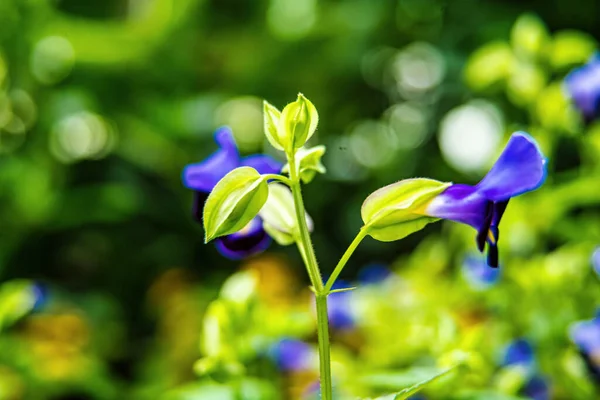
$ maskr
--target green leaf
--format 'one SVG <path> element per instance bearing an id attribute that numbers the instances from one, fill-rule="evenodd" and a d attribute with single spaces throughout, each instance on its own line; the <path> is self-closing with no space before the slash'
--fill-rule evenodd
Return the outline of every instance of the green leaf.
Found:
<path id="1" fill-rule="evenodd" d="M 415 384 L 398 392 L 376 398 L 375 400 L 404 400 L 415 394 L 426 387 L 428 385 L 436 381 L 445 376 L 460 366 L 460 364 L 444 370 L 440 372 L 435 373 Z"/>
<path id="2" fill-rule="evenodd" d="M 265 230 L 275 241 L 281 245 L 288 245 L 294 243 L 299 234 L 294 205 L 294 200 L 291 191 L 284 185 L 272 182 L 269 186 L 269 193 L 267 201 L 259 213 L 263 221 L 263 226 Z M 313 225 L 312 220 L 308 214 L 306 214 L 307 225 L 311 231 Z"/>
<path id="3" fill-rule="evenodd" d="M 272 146 L 277 149 L 283 151 L 284 149 L 279 136 L 278 128 L 281 115 L 281 112 L 275 107 L 266 101 L 263 102 L 264 110 L 264 132 L 266 137 Z"/>
<path id="4" fill-rule="evenodd" d="M 320 161 L 326 150 L 324 144 L 307 149 L 305 148 L 301 148 L 297 151 L 296 156 L 297 171 L 296 172 L 304 183 L 309 183 L 315 176 L 317 172 L 322 174 L 326 172 L 326 169 Z M 289 163 L 283 167 L 282 172 L 289 173 Z"/>
<path id="5" fill-rule="evenodd" d="M 318 114 L 314 105 L 305 97 L 300 92 L 296 101 L 287 105 L 281 113 L 279 129 L 278 131 L 281 143 L 287 152 L 291 152 L 302 147 L 310 138 L 314 133 L 318 124 Z"/>
<path id="6" fill-rule="evenodd" d="M 370 236 L 381 241 L 392 241 L 401 239 L 421 229 L 426 225 L 439 219 L 425 214 L 425 206 L 434 198 L 452 184 L 424 178 L 416 178 L 401 181 L 382 188 L 371 194 L 364 202 L 361 209 L 361 215 Z"/>
<path id="7" fill-rule="evenodd" d="M 217 237 L 234 233 L 242 229 L 255 217 L 263 206 L 268 196 L 268 185 L 266 180 L 254 169 L 250 167 L 240 167 L 230 172 L 219 181 L 209 196 L 204 207 L 203 219 L 205 231 L 205 243 Z"/>
<path id="8" fill-rule="evenodd" d="M 25 280 L 14 280 L 5 283 L 0 286 L 0 331 L 7 326 L 12 324 L 27 314 L 34 308 L 38 295 L 34 285 L 31 281 Z"/>

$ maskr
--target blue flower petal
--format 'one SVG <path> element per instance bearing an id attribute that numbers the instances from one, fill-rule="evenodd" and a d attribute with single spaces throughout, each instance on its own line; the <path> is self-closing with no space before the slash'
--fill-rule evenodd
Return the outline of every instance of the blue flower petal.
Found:
<path id="1" fill-rule="evenodd" d="M 600 247 L 597 247 L 592 254 L 591 260 L 592 266 L 593 269 L 597 276 L 600 277 Z"/>
<path id="2" fill-rule="evenodd" d="M 536 375 L 529 380 L 522 390 L 522 394 L 527 397 L 534 400 L 548 400 L 551 398 L 550 393 L 550 386 L 547 380 L 543 377 L 539 375 Z"/>
<path id="3" fill-rule="evenodd" d="M 571 98 L 577 107 L 588 121 L 596 117 L 600 114 L 600 53 L 596 53 L 587 64 L 570 72 L 565 79 L 565 88 Z"/>
<path id="4" fill-rule="evenodd" d="M 500 276 L 500 269 L 488 266 L 484 260 L 477 256 L 470 255 L 465 258 L 462 264 L 462 273 L 465 278 L 474 289 L 481 290 L 489 288 L 499 280 Z"/>
<path id="5" fill-rule="evenodd" d="M 577 322 L 572 325 L 570 329 L 570 337 L 582 353 L 589 354 L 595 352 L 600 352 L 600 318 L 597 317 L 591 320 Z"/>
<path id="6" fill-rule="evenodd" d="M 481 193 L 488 199 L 494 201 L 505 201 L 520 194 L 536 189 L 541 186 L 547 175 L 546 160 L 534 139 L 524 132 L 516 132 L 510 138 L 503 152 L 486 176 L 476 185 L 477 191 Z"/>
<path id="7" fill-rule="evenodd" d="M 384 282 L 392 273 L 390 269 L 386 265 L 377 263 L 373 263 L 365 266 L 358 272 L 358 281 L 362 284 L 378 284 Z"/>
<path id="8" fill-rule="evenodd" d="M 514 365 L 519 365 L 524 367 L 528 369 L 532 369 L 535 364 L 534 351 L 532 347 L 528 340 L 523 339 L 519 339 L 510 343 L 506 348 L 502 364 L 505 366 Z"/>
<path id="9" fill-rule="evenodd" d="M 182 178 L 183 183 L 187 188 L 203 192 L 210 192 L 221 178 L 223 178 L 226 174 L 240 165 L 240 160 L 239 155 L 232 131 L 226 127 L 218 129 L 215 133 L 215 140 L 220 148 L 203 161 L 186 166 L 183 171 Z"/>
<path id="10" fill-rule="evenodd" d="M 216 239 L 215 244 L 219 252 L 226 257 L 235 260 L 245 258 L 260 253 L 268 248 L 272 240 L 264 230 L 262 226 L 262 220 L 258 217 L 256 217 L 241 230 L 235 233 Z"/>
<path id="11" fill-rule="evenodd" d="M 257 154 L 242 158 L 241 163 L 242 166 L 247 166 L 251 167 L 255 169 L 261 174 L 276 174 L 280 173 L 283 166 L 281 162 L 267 155 L 261 154 Z"/>
<path id="12" fill-rule="evenodd" d="M 331 327 L 340 330 L 347 330 L 353 328 L 355 325 L 355 319 L 352 313 L 351 299 L 352 293 L 350 290 L 345 292 L 339 292 L 330 294 L 328 298 L 328 316 Z M 337 280 L 332 287 L 332 289 L 341 289 L 351 287 L 348 283 L 342 280 Z"/>
<path id="13" fill-rule="evenodd" d="M 312 348 L 307 343 L 291 338 L 283 338 L 269 350 L 269 355 L 281 370 L 287 372 L 296 372 L 309 369 L 310 368 Z"/>
<path id="14" fill-rule="evenodd" d="M 425 213 L 430 216 L 454 221 L 470 225 L 479 231 L 484 224 L 486 216 L 486 211 L 489 201 L 478 192 L 476 187 L 463 184 L 454 184 L 449 187 L 443 192 L 432 200 L 426 208 Z"/>

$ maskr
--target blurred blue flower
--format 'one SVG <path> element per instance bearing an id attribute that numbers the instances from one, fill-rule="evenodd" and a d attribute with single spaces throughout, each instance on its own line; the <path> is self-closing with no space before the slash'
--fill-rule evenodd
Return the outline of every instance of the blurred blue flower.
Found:
<path id="1" fill-rule="evenodd" d="M 462 266 L 462 273 L 464 277 L 472 288 L 480 290 L 487 289 L 497 283 L 500 277 L 500 269 L 490 267 L 480 256 L 472 255 L 467 255 L 463 261 Z"/>
<path id="2" fill-rule="evenodd" d="M 548 400 L 551 398 L 550 393 L 550 386 L 547 380 L 543 377 L 539 375 L 536 375 L 529 380 L 525 385 L 521 391 L 521 395 L 525 396 L 531 399 L 538 400 Z"/>
<path id="3" fill-rule="evenodd" d="M 270 349 L 269 354 L 271 358 L 282 371 L 287 372 L 295 372 L 309 369 L 311 365 L 312 349 L 310 345 L 302 341 L 290 338 L 284 338 L 279 341 Z"/>
<path id="4" fill-rule="evenodd" d="M 355 319 L 352 313 L 351 299 L 353 294 L 352 291 L 347 291 L 343 292 L 338 292 L 330 294 L 328 298 L 328 315 L 330 326 L 335 329 L 342 330 L 347 330 L 353 328 L 355 325 Z M 347 281 L 339 280 L 333 284 L 332 289 L 342 289 L 351 287 Z"/>
<path id="5" fill-rule="evenodd" d="M 529 373 L 534 371 L 536 363 L 533 348 L 529 341 L 522 339 L 517 339 L 507 345 L 505 349 L 502 364 L 504 366 L 519 366 Z"/>
<path id="6" fill-rule="evenodd" d="M 565 79 L 565 86 L 571 98 L 577 107 L 582 113 L 586 121 L 590 121 L 597 117 L 600 113 L 600 53 L 595 53 L 585 65 L 575 69 L 568 74 Z"/>
<path id="7" fill-rule="evenodd" d="M 600 247 L 598 247 L 593 251 L 591 259 L 592 267 L 597 276 L 600 277 Z"/>
<path id="8" fill-rule="evenodd" d="M 219 180 L 232 170 L 241 166 L 249 166 L 254 168 L 261 174 L 279 173 L 283 165 L 278 161 L 266 155 L 258 154 L 245 157 L 240 157 L 232 132 L 229 128 L 223 127 L 216 131 L 214 137 L 219 149 L 204 160 L 200 162 L 188 165 L 183 169 L 182 178 L 184 186 L 195 191 L 193 211 L 194 217 L 200 222 L 204 203 L 209 194 Z M 262 228 L 262 220 L 256 216 L 247 226 L 238 232 L 215 240 L 216 248 L 225 256 L 232 259 L 238 259 L 247 257 L 265 250 L 271 244 L 271 239 Z"/>
<path id="9" fill-rule="evenodd" d="M 584 359 L 590 372 L 600 381 L 600 310 L 598 310 L 595 317 L 590 320 L 580 321 L 571 325 L 569 333 L 571 339 L 576 345 Z"/>
<path id="10" fill-rule="evenodd" d="M 486 241 L 488 246 L 487 263 L 492 267 L 498 267 L 498 255 L 497 242 L 499 238 L 499 224 L 510 198 L 539 188 L 544 181 L 547 173 L 546 168 L 546 160 L 534 139 L 524 132 L 514 132 L 501 155 L 486 176 L 475 186 L 463 184 L 453 184 L 429 203 L 424 211 L 425 215 L 451 220 L 470 225 L 477 230 L 476 242 L 479 250 L 484 252 Z"/>
<path id="11" fill-rule="evenodd" d="M 49 298 L 49 292 L 48 288 L 45 284 L 38 282 L 32 283 L 32 291 L 34 298 L 33 310 L 38 311 L 42 309 L 47 303 Z"/>
<path id="12" fill-rule="evenodd" d="M 382 282 L 386 280 L 392 273 L 389 268 L 383 264 L 373 263 L 367 265 L 360 269 L 358 273 L 358 282 L 362 284 L 377 284 Z"/>

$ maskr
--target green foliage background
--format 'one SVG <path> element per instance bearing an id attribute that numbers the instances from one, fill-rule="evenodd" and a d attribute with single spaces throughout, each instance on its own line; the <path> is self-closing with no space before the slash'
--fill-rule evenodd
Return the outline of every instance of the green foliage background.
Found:
<path id="1" fill-rule="evenodd" d="M 360 227 L 359 205 L 374 189 L 407 177 L 424 176 L 446 181 L 475 183 L 487 168 L 464 169 L 447 161 L 438 139 L 442 120 L 454 108 L 483 101 L 502 117 L 502 143 L 512 131 L 522 129 L 537 137 L 550 161 L 548 183 L 539 191 L 512 201 L 502 227 L 502 282 L 485 293 L 471 290 L 459 274 L 463 257 L 474 249 L 473 232 L 467 227 L 441 222 L 394 244 L 365 240 L 343 274 L 352 281 L 362 266 L 373 261 L 390 265 L 408 285 L 388 287 L 394 306 L 368 292 L 362 300 L 373 310 L 363 319 L 360 339 L 340 337 L 339 359 L 348 364 L 346 376 L 359 376 L 358 364 L 372 372 L 449 365 L 455 350 L 475 351 L 478 365 L 464 377 L 432 389 L 431 398 L 453 398 L 459 387 L 509 394 L 519 391 L 497 376 L 495 360 L 503 344 L 523 335 L 536 343 L 541 371 L 551 379 L 555 398 L 594 398 L 596 391 L 567 335 L 569 323 L 591 318 L 600 301 L 597 278 L 590 268 L 590 253 L 600 241 L 600 124 L 585 125 L 560 88 L 565 73 L 588 60 L 600 37 L 600 4 L 591 0 L 520 1 L 364 0 L 212 0 L 2 0 L 0 10 L 0 279 L 9 283 L 21 278 L 39 281 L 48 288 L 49 305 L 0 332 L 0 399 L 133 398 L 198 398 L 216 384 L 182 394 L 176 389 L 205 382 L 191 367 L 207 350 L 198 347 L 204 309 L 239 263 L 223 259 L 211 245 L 203 245 L 203 230 L 191 219 L 192 194 L 181 186 L 180 175 L 185 164 L 198 161 L 216 149 L 211 134 L 219 125 L 231 125 L 243 153 L 272 152 L 262 135 L 261 99 L 282 106 L 302 91 L 319 109 L 320 125 L 312 143 L 325 143 L 327 172 L 305 188 L 306 206 L 315 222 L 314 242 L 323 271 L 328 273 Z M 245 327 L 279 315 L 282 321 L 264 337 L 289 335 L 311 340 L 310 312 L 300 288 L 307 284 L 296 249 L 272 247 L 269 251 L 290 277 L 268 277 L 292 306 L 285 312 L 257 311 L 240 323 Z M 412 385 L 417 379 L 403 379 L 357 384 L 349 389 L 354 395 L 373 396 Z M 245 390 L 247 398 L 278 398 L 289 382 L 282 377 Z M 393 126 L 389 107 L 405 105 L 411 118 Z M 253 377 L 279 376 L 273 366 L 248 370 Z M 301 317 L 293 329 L 288 314 L 298 306 Z M 374 316 L 391 321 L 386 331 Z M 464 328 L 485 320 L 482 330 Z M 243 364 L 253 357 L 234 355 Z M 31 308 L 25 299 L 14 307 Z"/>

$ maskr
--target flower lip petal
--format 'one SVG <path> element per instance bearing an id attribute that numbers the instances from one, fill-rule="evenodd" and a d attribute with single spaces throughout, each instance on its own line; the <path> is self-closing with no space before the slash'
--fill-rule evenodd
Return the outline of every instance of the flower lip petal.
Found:
<path id="1" fill-rule="evenodd" d="M 504 201 L 521 194 L 539 188 L 546 179 L 547 171 L 547 160 L 542 153 L 534 139 L 528 134 L 524 132 L 514 132 L 504 150 L 489 172 L 476 186 L 477 190 L 490 200 L 495 201 Z"/>
<path id="2" fill-rule="evenodd" d="M 241 159 L 241 165 L 251 167 L 257 170 L 261 174 L 276 174 L 280 173 L 284 164 L 270 156 L 263 154 L 256 154 L 254 155 L 248 156 Z"/>
<path id="3" fill-rule="evenodd" d="M 203 192 L 210 192 L 219 180 L 232 170 L 238 167 L 240 162 L 239 155 L 232 132 L 229 128 L 223 127 L 216 131 L 214 137 L 216 142 L 220 148 L 203 161 L 188 165 L 184 169 L 182 173 L 182 179 L 184 186 L 190 189 Z"/>

